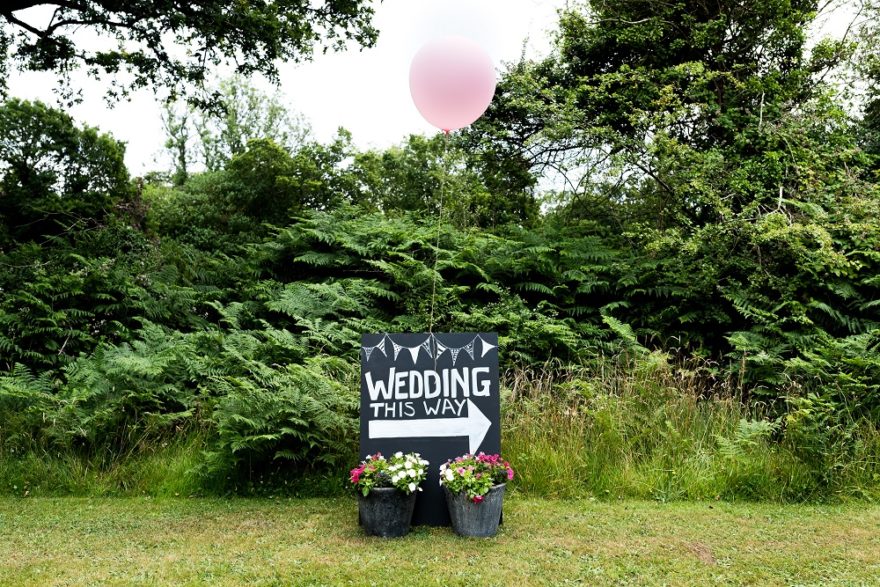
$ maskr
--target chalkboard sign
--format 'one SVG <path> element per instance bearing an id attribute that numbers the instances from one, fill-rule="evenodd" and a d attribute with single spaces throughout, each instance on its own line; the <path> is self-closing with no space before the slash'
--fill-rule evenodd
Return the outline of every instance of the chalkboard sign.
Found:
<path id="1" fill-rule="evenodd" d="M 450 524 L 443 489 L 439 485 L 439 466 L 449 459 L 467 452 L 500 453 L 500 413 L 497 333 L 403 333 L 399 334 L 367 334 L 362 337 L 361 360 L 360 447 L 361 457 L 378 452 L 388 455 L 396 451 L 417 452 L 430 462 L 428 477 L 416 502 L 413 523 L 440 526 Z"/>

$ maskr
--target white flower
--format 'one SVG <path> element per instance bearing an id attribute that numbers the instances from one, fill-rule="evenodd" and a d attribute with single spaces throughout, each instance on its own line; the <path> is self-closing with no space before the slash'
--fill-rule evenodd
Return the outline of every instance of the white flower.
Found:
<path id="1" fill-rule="evenodd" d="M 440 467 L 440 472 L 443 473 L 447 468 L 447 464 L 442 464 Z"/>
<path id="2" fill-rule="evenodd" d="M 396 475 L 392 476 L 392 483 L 397 483 L 400 477 L 399 475 L 395 474 Z"/>
<path id="3" fill-rule="evenodd" d="M 399 451 L 394 454 L 395 457 L 399 458 L 403 457 L 403 453 L 400 451 Z"/>
<path id="4" fill-rule="evenodd" d="M 411 492 L 415 491 L 417 486 L 416 485 L 414 482 L 411 482 L 408 486 Z"/>
<path id="5" fill-rule="evenodd" d="M 404 466 L 405 466 L 406 469 L 412 469 L 412 465 L 413 466 L 411 462 L 407 461 Z"/>
<path id="6" fill-rule="evenodd" d="M 454 475 L 451 469 L 447 469 L 445 472 L 445 476 L 447 480 L 452 481 L 454 477 Z"/>
<path id="7" fill-rule="evenodd" d="M 415 470 L 414 470 L 411 469 L 407 471 L 408 476 L 413 478 L 417 476 L 417 474 Z"/>

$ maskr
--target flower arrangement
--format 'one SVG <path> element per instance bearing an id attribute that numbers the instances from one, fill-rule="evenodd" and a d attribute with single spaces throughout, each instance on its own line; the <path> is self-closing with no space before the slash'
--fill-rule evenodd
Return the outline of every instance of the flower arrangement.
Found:
<path id="1" fill-rule="evenodd" d="M 481 503 L 484 497 L 493 486 L 514 479 L 514 471 L 508 462 L 503 460 L 499 454 L 487 455 L 481 451 L 478 455 L 465 454 L 440 466 L 440 484 L 453 493 L 466 492 L 470 500 L 475 503 Z"/>
<path id="2" fill-rule="evenodd" d="M 397 452 L 387 459 L 380 453 L 369 455 L 355 468 L 350 471 L 350 480 L 354 487 L 366 497 L 373 488 L 393 487 L 407 494 L 422 490 L 419 484 L 426 479 L 429 462 L 421 458 L 419 453 L 407 453 Z"/>

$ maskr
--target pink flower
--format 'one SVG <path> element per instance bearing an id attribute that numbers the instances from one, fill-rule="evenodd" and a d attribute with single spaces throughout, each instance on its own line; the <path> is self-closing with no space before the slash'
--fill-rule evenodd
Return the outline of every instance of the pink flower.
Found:
<path id="1" fill-rule="evenodd" d="M 507 476 L 508 480 L 512 480 L 514 477 L 514 472 L 512 468 L 508 467 L 507 470 Z"/>
<path id="2" fill-rule="evenodd" d="M 458 474 L 462 475 L 465 473 L 465 469 L 461 467 L 460 466 L 457 470 Z"/>
<path id="3" fill-rule="evenodd" d="M 485 498 L 481 495 L 477 495 L 472 498 L 473 503 L 477 504 L 481 503 L 484 499 Z"/>

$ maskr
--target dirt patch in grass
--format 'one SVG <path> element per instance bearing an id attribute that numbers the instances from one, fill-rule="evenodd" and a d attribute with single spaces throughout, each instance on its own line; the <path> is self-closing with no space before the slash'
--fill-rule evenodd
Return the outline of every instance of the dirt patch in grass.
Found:
<path id="1" fill-rule="evenodd" d="M 698 542 L 686 544 L 686 549 L 700 561 L 705 564 L 710 565 L 714 565 L 718 563 L 710 548 L 705 544 Z"/>

